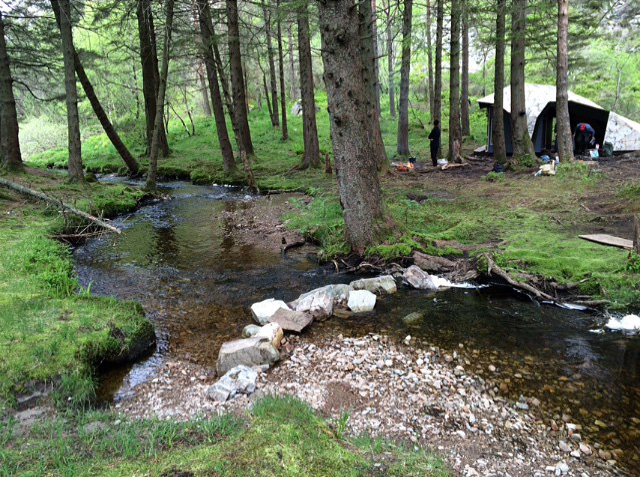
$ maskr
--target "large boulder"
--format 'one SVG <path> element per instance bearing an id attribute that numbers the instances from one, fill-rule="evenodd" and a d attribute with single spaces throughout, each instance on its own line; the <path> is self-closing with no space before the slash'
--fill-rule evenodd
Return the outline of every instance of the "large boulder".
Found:
<path id="1" fill-rule="evenodd" d="M 245 365 L 239 365 L 226 372 L 223 377 L 207 389 L 207 396 L 214 401 L 224 402 L 238 394 L 250 394 L 254 392 L 256 388 L 256 384 L 258 375 L 256 371 Z"/>
<path id="2" fill-rule="evenodd" d="M 222 375 L 233 368 L 239 365 L 243 365 L 251 367 L 255 366 L 270 365 L 279 360 L 280 356 L 277 349 L 267 337 L 254 337 L 236 340 L 224 343 L 220 349 L 216 367 L 218 375 Z"/>
<path id="3" fill-rule="evenodd" d="M 336 299 L 336 294 L 326 287 L 321 288 L 300 296 L 297 300 L 292 303 L 295 311 L 309 313 L 315 320 L 322 320 L 331 316 L 333 312 L 334 302 Z"/>
<path id="4" fill-rule="evenodd" d="M 263 326 L 254 337 L 263 337 L 269 339 L 273 346 L 279 349 L 282 340 L 284 336 L 283 330 L 281 326 L 277 323 L 272 322 Z"/>
<path id="5" fill-rule="evenodd" d="M 403 282 L 413 287 L 418 289 L 437 290 L 438 286 L 434 282 L 429 274 L 417 266 L 413 265 L 406 269 L 403 275 Z"/>
<path id="6" fill-rule="evenodd" d="M 288 310 L 290 309 L 286 303 L 280 300 L 276 300 L 272 298 L 270 298 L 257 303 L 254 303 L 251 307 L 251 311 L 254 318 L 260 325 L 264 325 L 270 322 L 270 318 L 274 315 L 277 310 L 282 308 Z"/>
<path id="7" fill-rule="evenodd" d="M 354 290 L 366 290 L 378 294 L 391 294 L 396 292 L 397 288 L 395 280 L 391 275 L 386 275 L 378 277 L 362 279 L 351 282 L 350 285 Z"/>
<path id="8" fill-rule="evenodd" d="M 323 287 L 312 290 L 299 296 L 298 299 L 289 304 L 292 309 L 297 310 L 297 306 L 299 302 L 306 299 L 310 296 L 325 293 L 331 297 L 335 305 L 347 303 L 349 292 L 354 289 L 349 284 L 333 284 L 331 285 L 327 285 Z"/>
<path id="9" fill-rule="evenodd" d="M 276 323 L 280 325 L 284 331 L 289 331 L 300 332 L 313 321 L 313 316 L 309 313 L 290 310 L 286 310 L 281 308 L 271 317 L 271 323 Z"/>
<path id="10" fill-rule="evenodd" d="M 376 301 L 376 295 L 370 291 L 364 290 L 355 290 L 349 293 L 348 305 L 349 309 L 356 313 L 372 311 L 374 309 Z"/>

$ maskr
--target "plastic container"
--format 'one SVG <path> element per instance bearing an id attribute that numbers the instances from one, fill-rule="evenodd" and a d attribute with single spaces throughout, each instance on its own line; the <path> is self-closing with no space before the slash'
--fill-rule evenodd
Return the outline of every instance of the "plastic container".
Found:
<path id="1" fill-rule="evenodd" d="M 437 161 L 437 165 L 442 166 L 449 164 L 447 159 L 438 159 Z"/>

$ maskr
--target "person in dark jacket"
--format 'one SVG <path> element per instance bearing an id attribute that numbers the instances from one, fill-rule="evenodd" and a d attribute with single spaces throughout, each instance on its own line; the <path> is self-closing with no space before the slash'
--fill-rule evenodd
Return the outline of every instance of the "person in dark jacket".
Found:
<path id="1" fill-rule="evenodd" d="M 574 145 L 575 153 L 579 155 L 583 155 L 588 148 L 592 147 L 594 142 L 595 136 L 595 131 L 590 124 L 586 123 L 578 123 L 574 132 Z"/>
<path id="2" fill-rule="evenodd" d="M 434 167 L 437 166 L 437 155 L 440 148 L 440 142 L 441 132 L 439 126 L 439 120 L 434 120 L 434 126 L 428 137 L 430 141 L 430 150 L 432 162 Z"/>

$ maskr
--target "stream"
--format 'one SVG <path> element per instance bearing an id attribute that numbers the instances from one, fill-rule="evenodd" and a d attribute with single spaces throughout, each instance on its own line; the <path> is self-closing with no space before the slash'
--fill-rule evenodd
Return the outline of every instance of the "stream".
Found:
<path id="1" fill-rule="evenodd" d="M 320 266 L 313 258 L 313 246 L 297 247 L 284 256 L 275 247 L 238 239 L 237 212 L 258 217 L 274 206 L 289 200 L 289 196 L 254 197 L 237 188 L 218 186 L 196 186 L 181 182 L 161 183 L 162 192 L 171 198 L 150 204 L 113 221 L 124 232 L 91 239 L 74 250 L 75 267 L 83 286 L 90 285 L 93 293 L 140 301 L 156 327 L 157 345 L 136 363 L 105 371 L 101 378 L 100 399 L 113 402 L 134 391 L 137 384 L 153 378 L 154 371 L 166 358 L 182 358 L 214 368 L 220 344 L 239 337 L 244 326 L 252 322 L 249 305 L 269 297 L 291 301 L 303 292 L 331 283 L 347 283 L 355 277 L 335 274 L 334 266 Z M 538 397 L 545 412 L 561 421 L 562 414 L 569 414 L 584 427 L 582 434 L 610 449 L 622 449 L 625 466 L 640 472 L 640 336 L 602 330 L 607 316 L 539 304 L 503 285 L 472 289 L 452 288 L 432 293 L 400 287 L 398 294 L 382 297 L 372 313 L 314 323 L 306 335 L 311 341 L 341 334 L 354 337 L 373 332 L 404 339 L 408 335 L 449 352 L 463 347 L 479 351 L 470 369 L 488 379 L 508 383 L 503 391 L 516 400 L 520 395 Z M 418 326 L 407 327 L 401 318 L 417 310 L 426 314 Z M 497 368 L 499 373 L 489 371 L 490 366 Z"/>

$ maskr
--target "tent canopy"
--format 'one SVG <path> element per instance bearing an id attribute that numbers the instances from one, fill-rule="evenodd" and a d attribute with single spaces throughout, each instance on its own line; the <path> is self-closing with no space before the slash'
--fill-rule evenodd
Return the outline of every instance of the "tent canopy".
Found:
<path id="1" fill-rule="evenodd" d="M 578 123 L 586 122 L 592 125 L 596 132 L 596 142 L 601 144 L 606 141 L 612 143 L 616 152 L 640 150 L 640 124 L 617 114 L 606 110 L 594 102 L 582 96 L 569 91 L 569 110 L 572 133 Z M 556 87 L 551 85 L 527 84 L 525 86 L 525 95 L 528 129 L 537 152 L 554 147 L 555 137 Z M 507 152 L 512 153 L 511 134 L 511 89 L 508 85 L 503 91 L 503 97 L 505 117 L 505 135 L 507 142 Z M 488 135 L 489 139 L 488 150 L 493 152 L 493 143 L 491 131 L 491 123 L 494 100 L 494 93 L 478 100 L 480 108 L 487 108 L 489 115 Z"/>

